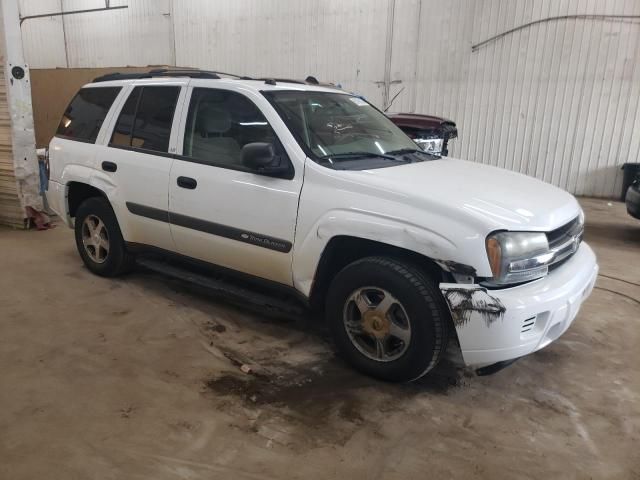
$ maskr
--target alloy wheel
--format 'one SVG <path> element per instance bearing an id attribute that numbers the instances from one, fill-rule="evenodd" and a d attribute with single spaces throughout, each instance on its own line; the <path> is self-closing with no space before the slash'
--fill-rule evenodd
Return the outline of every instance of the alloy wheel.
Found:
<path id="1" fill-rule="evenodd" d="M 398 359 L 405 353 L 409 346 L 411 338 L 411 328 L 409 318 L 403 305 L 392 295 L 387 291 L 378 287 L 364 287 L 356 290 L 348 298 L 344 306 L 343 317 L 345 329 L 351 342 L 363 355 L 372 360 L 382 362 L 388 362 Z"/>
<path id="2" fill-rule="evenodd" d="M 105 263 L 109 252 L 109 238 L 107 229 L 103 221 L 95 215 L 89 215 L 83 220 L 82 231 L 82 241 L 85 251 L 91 260 L 97 263 Z"/>

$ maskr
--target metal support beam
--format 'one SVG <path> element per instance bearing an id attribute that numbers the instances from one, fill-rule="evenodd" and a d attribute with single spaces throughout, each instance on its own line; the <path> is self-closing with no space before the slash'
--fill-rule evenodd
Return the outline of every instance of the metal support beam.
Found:
<path id="1" fill-rule="evenodd" d="M 87 13 L 101 12 L 108 11 L 124 9 L 128 9 L 128 6 L 109 6 L 109 0 L 105 0 L 106 7 L 100 8 L 68 11 L 56 12 L 41 14 L 25 16 L 20 16 L 20 26 L 25 21 L 30 19 L 51 17 L 69 15 Z"/>
<path id="2" fill-rule="evenodd" d="M 10 117 L 10 125 L 4 129 L 10 129 L 10 143 L 11 149 L 7 156 L 13 156 L 13 169 L 12 173 L 17 183 L 17 192 L 22 210 L 23 218 L 27 218 L 27 207 L 39 212 L 44 210 L 43 200 L 39 190 L 40 184 L 38 159 L 36 153 L 29 67 L 25 62 L 22 41 L 22 37 L 19 25 L 19 0 L 1 0 L 0 5 L 1 10 L 0 21 L 0 44 L 4 45 L 4 78 L 0 78 L 0 82 L 4 82 L 6 91 L 6 101 Z M 6 156 L 4 160 L 6 165 Z"/>
<path id="3" fill-rule="evenodd" d="M 396 0 L 389 0 L 388 6 L 386 38 L 385 57 L 384 74 L 382 98 L 382 104 L 383 110 L 386 110 L 389 106 L 390 89 L 391 83 L 392 49 L 393 43 L 394 20 Z"/>
<path id="4" fill-rule="evenodd" d="M 640 20 L 640 15 L 624 15 L 602 14 L 576 14 L 574 15 L 567 15 L 550 17 L 532 21 L 508 30 L 496 35 L 476 44 L 472 45 L 471 51 L 475 52 L 482 47 L 488 44 L 515 32 L 521 30 L 525 29 L 538 24 L 555 21 L 573 19 L 611 21 L 630 21 L 635 22 Z"/>

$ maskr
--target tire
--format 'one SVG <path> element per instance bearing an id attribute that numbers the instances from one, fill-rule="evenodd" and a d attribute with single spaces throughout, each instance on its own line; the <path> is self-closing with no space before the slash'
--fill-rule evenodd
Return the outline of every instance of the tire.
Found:
<path id="1" fill-rule="evenodd" d="M 342 356 L 356 369 L 368 375 L 384 380 L 397 382 L 416 380 L 434 368 L 445 352 L 449 336 L 449 313 L 441 293 L 431 279 L 418 268 L 411 264 L 397 259 L 382 257 L 369 257 L 351 263 L 337 274 L 330 285 L 326 300 L 327 321 L 338 349 Z"/>
<path id="2" fill-rule="evenodd" d="M 117 276 L 130 270 L 134 262 L 133 256 L 128 253 L 114 212 L 108 200 L 102 197 L 93 197 L 86 200 L 78 207 L 75 218 L 75 238 L 78 251 L 86 267 L 95 274 L 106 277 L 112 277 Z M 88 226 L 93 224 L 93 230 Z"/>

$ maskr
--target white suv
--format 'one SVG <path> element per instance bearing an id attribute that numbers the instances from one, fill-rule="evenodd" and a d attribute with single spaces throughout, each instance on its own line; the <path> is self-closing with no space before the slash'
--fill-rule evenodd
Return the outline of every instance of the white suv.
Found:
<path id="1" fill-rule="evenodd" d="M 381 112 L 361 98 L 337 89 L 271 80 L 224 78 L 210 71 L 155 71 L 148 74 L 104 76 L 83 87 L 68 106 L 49 148 L 51 176 L 48 195 L 54 209 L 75 232 L 77 248 L 89 271 L 112 277 L 129 269 L 135 256 L 152 250 L 217 266 L 293 291 L 311 306 L 323 309 L 339 350 L 352 365 L 370 375 L 389 380 L 414 380 L 432 369 L 442 357 L 452 336 L 456 336 L 467 365 L 495 367 L 544 347 L 564 333 L 593 287 L 598 269 L 593 251 L 582 239 L 584 216 L 574 196 L 530 177 L 481 164 L 434 156 L 421 150 Z"/>

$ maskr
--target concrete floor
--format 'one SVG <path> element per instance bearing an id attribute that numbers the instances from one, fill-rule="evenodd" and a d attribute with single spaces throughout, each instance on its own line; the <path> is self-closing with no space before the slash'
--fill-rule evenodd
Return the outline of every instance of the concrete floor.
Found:
<path id="1" fill-rule="evenodd" d="M 479 377 L 447 360 L 431 376 L 414 385 L 383 384 L 356 374 L 334 357 L 324 333 L 307 320 L 291 321 L 259 316 L 156 274 L 141 272 L 113 281 L 91 275 L 83 266 L 75 250 L 71 231 L 61 227 L 45 232 L 0 230 L 0 479 L 176 479 L 221 478 L 244 479 L 295 478 L 500 478 L 640 478 L 640 223 L 625 215 L 623 204 L 584 199 L 588 223 L 586 238 L 598 253 L 602 275 L 571 329 L 558 342 L 491 377 Z M 241 373 L 238 362 L 252 365 L 255 374 Z"/>

